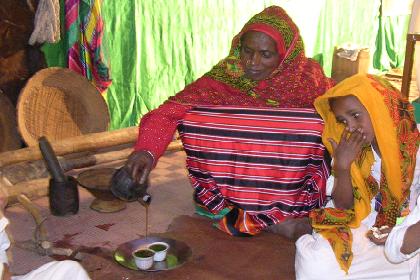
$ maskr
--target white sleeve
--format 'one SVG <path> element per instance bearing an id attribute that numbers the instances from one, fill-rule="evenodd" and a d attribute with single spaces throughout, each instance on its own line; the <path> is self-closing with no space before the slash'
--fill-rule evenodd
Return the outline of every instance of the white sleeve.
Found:
<path id="1" fill-rule="evenodd" d="M 410 188 L 410 200 L 409 209 L 412 210 L 414 209 L 416 202 L 417 199 L 420 194 L 420 149 L 419 149 L 416 156 L 416 164 L 414 173 L 413 178 L 412 184 Z"/>
<path id="2" fill-rule="evenodd" d="M 409 214 L 401 224 L 394 227 L 388 237 L 385 246 L 385 253 L 387 257 L 391 262 L 395 263 L 399 263 L 409 259 L 415 255 L 420 252 L 420 248 L 414 252 L 408 255 L 404 254 L 400 251 L 404 238 L 406 232 L 409 227 L 414 224 L 420 221 L 420 195 L 417 200 L 417 205 L 415 209 Z"/>
<path id="3" fill-rule="evenodd" d="M 10 241 L 5 230 L 7 225 L 9 224 L 9 222 L 7 218 L 3 217 L 0 220 L 0 263 L 8 263 L 8 260 L 6 252 L 7 250 L 10 246 Z"/>
<path id="4" fill-rule="evenodd" d="M 326 188 L 327 202 L 325 206 L 325 207 L 330 208 L 335 208 L 333 199 L 331 197 L 334 186 L 335 177 L 332 175 L 330 175 L 327 180 L 326 184 Z"/>

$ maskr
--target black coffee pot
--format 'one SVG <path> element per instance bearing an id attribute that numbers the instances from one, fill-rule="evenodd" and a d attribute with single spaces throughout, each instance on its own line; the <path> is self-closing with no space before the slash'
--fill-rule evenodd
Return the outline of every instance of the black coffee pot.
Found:
<path id="1" fill-rule="evenodd" d="M 146 183 L 142 184 L 137 183 L 131 176 L 127 167 L 124 166 L 117 170 L 116 170 L 111 179 L 111 191 L 113 195 L 122 200 L 129 201 L 133 201 L 138 200 L 142 205 L 146 206 L 151 203 L 151 195 L 147 193 L 147 189 L 149 185 L 149 180 L 146 180 Z"/>

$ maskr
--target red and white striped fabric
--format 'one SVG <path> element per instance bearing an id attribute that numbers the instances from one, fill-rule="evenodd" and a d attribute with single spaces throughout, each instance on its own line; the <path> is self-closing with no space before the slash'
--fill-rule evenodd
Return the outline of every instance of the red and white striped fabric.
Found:
<path id="1" fill-rule="evenodd" d="M 314 109 L 265 109 L 210 106 L 212 107 L 198 107 L 188 112 L 183 120 L 179 122 L 178 128 L 187 156 L 187 166 L 191 183 L 195 191 L 195 201 L 214 215 L 229 212 L 218 221 L 218 227 L 232 235 L 253 235 L 271 225 L 281 222 L 287 217 L 305 217 L 311 209 L 322 206 L 325 199 L 325 185 L 329 175 L 328 156 L 321 139 L 323 122 Z"/>

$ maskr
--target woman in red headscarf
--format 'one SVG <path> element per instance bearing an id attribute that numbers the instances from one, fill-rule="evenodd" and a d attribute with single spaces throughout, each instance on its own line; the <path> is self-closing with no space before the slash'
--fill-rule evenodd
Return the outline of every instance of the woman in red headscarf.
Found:
<path id="1" fill-rule="evenodd" d="M 130 158 L 129 163 L 133 171 L 133 176 L 139 180 L 142 176 L 144 181 L 151 169 L 152 165 L 134 164 L 141 158 L 146 157 L 148 164 L 152 158 L 154 164 L 163 153 L 170 142 L 176 129 L 177 123 L 192 107 L 200 105 L 234 105 L 254 107 L 291 107 L 306 108 L 311 107 L 315 98 L 322 94 L 334 84 L 332 80 L 324 75 L 323 70 L 317 62 L 309 58 L 305 57 L 303 41 L 296 26 L 292 20 L 282 8 L 275 6 L 271 6 L 251 18 L 234 38 L 229 56 L 222 60 L 207 73 L 170 99 L 158 108 L 145 115 L 141 120 L 138 140 L 135 146 L 135 151 Z M 140 172 L 146 167 L 148 172 Z"/>
<path id="2" fill-rule="evenodd" d="M 256 108 L 311 108 L 314 99 L 333 86 L 334 82 L 325 76 L 319 64 L 310 58 L 305 57 L 304 50 L 304 45 L 298 29 L 292 20 L 282 8 L 275 6 L 271 6 L 251 18 L 244 26 L 240 33 L 233 38 L 232 45 L 229 56 L 222 60 L 207 73 L 171 98 L 158 108 L 150 112 L 143 117 L 140 124 L 139 135 L 134 151 L 128 159 L 127 166 L 131 171 L 132 176 L 141 183 L 145 182 L 151 170 L 170 142 L 177 127 L 177 122 L 183 119 L 188 111 L 197 106 L 222 105 L 229 105 Z"/>

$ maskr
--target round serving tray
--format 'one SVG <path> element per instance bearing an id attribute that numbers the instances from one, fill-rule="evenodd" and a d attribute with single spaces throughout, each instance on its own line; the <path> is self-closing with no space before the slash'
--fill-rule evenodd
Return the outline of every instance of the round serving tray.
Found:
<path id="1" fill-rule="evenodd" d="M 190 248 L 186 243 L 172 239 L 168 238 L 154 237 L 146 237 L 148 238 L 136 239 L 122 244 L 114 251 L 114 258 L 118 263 L 127 268 L 134 270 L 140 270 L 136 265 L 132 256 L 133 252 L 138 250 L 142 248 L 147 248 L 151 243 L 156 242 L 167 242 L 170 246 L 165 260 L 158 262 L 154 262 L 153 266 L 145 271 L 153 271 L 168 270 L 176 268 L 182 265 L 191 258 L 192 252 Z"/>

